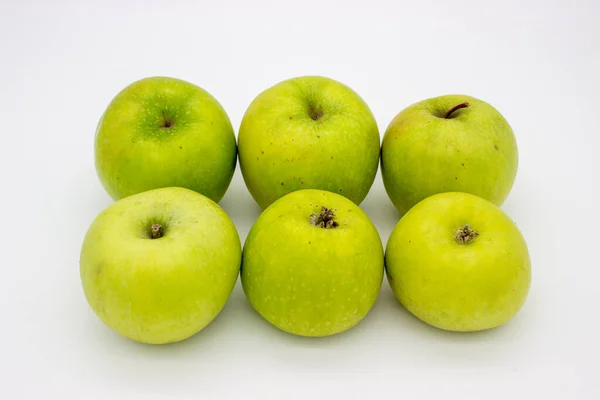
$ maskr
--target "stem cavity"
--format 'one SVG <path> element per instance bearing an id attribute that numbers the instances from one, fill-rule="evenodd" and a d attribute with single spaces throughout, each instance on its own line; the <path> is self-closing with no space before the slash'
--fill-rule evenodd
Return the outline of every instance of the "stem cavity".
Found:
<path id="1" fill-rule="evenodd" d="M 327 229 L 331 229 L 337 227 L 339 224 L 334 219 L 335 216 L 333 211 L 323 206 L 319 214 L 311 214 L 309 220 L 311 224 L 317 227 Z"/>
<path id="2" fill-rule="evenodd" d="M 150 235 L 151 239 L 157 239 L 162 237 L 164 233 L 162 227 L 162 225 L 156 223 L 151 225 Z"/>
<path id="3" fill-rule="evenodd" d="M 316 106 L 311 102 L 310 104 L 309 102 L 308 114 L 311 119 L 315 121 L 319 120 L 324 114 L 322 109 L 321 108 Z"/>
<path id="4" fill-rule="evenodd" d="M 162 117 L 161 126 L 160 124 L 159 128 L 164 129 L 170 129 L 174 124 L 174 122 L 168 117 L 167 116 L 165 112 L 163 112 L 162 115 L 163 119 Z"/>
<path id="5" fill-rule="evenodd" d="M 471 228 L 468 223 L 461 228 L 457 230 L 455 236 L 455 240 L 458 244 L 462 245 L 466 245 L 472 243 L 479 234 L 478 232 Z"/>

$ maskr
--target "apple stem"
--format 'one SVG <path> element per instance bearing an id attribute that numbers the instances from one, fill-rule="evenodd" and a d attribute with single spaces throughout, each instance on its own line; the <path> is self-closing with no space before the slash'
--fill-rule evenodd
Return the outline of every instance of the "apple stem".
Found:
<path id="1" fill-rule="evenodd" d="M 160 127 L 160 128 L 164 129 L 168 129 L 172 127 L 173 125 L 173 123 L 170 118 L 167 117 L 165 112 L 163 110 L 162 117 L 163 115 L 162 123 Z"/>
<path id="2" fill-rule="evenodd" d="M 451 115 L 456 111 L 463 108 L 467 108 L 469 105 L 468 101 L 455 106 L 446 112 L 444 118 L 447 119 L 451 118 Z"/>
<path id="3" fill-rule="evenodd" d="M 156 224 L 152 224 L 151 229 L 151 239 L 155 239 L 159 238 L 163 236 L 163 232 L 162 227 L 160 224 L 154 223 Z"/>
<path id="4" fill-rule="evenodd" d="M 323 115 L 324 114 L 321 108 L 316 106 L 312 103 L 309 103 L 309 107 L 308 114 L 311 119 L 315 121 L 319 120 Z"/>
<path id="5" fill-rule="evenodd" d="M 456 231 L 455 237 L 455 241 L 459 244 L 464 245 L 469 244 L 474 241 L 479 234 L 478 232 L 471 228 L 468 223 L 461 228 Z"/>
<path id="6" fill-rule="evenodd" d="M 334 219 L 335 216 L 333 211 L 323 206 L 319 214 L 311 214 L 309 220 L 311 224 L 317 227 L 327 229 L 336 228 L 339 224 Z"/>

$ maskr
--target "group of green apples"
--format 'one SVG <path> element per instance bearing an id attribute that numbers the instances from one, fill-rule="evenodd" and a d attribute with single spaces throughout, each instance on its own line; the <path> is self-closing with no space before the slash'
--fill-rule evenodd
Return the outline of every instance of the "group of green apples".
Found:
<path id="1" fill-rule="evenodd" d="M 243 289 L 252 307 L 272 325 L 295 335 L 323 337 L 349 330 L 368 314 L 379 294 L 385 272 L 396 298 L 415 316 L 433 326 L 450 331 L 476 331 L 496 327 L 510 320 L 520 309 L 528 293 L 531 278 L 529 252 L 522 235 L 510 218 L 499 208 L 513 186 L 518 162 L 516 141 L 510 126 L 498 111 L 486 102 L 463 95 L 442 96 L 417 103 L 400 112 L 388 126 L 381 145 L 377 124 L 367 104 L 348 86 L 325 77 L 307 76 L 283 81 L 259 94 L 244 113 L 237 141 L 230 121 L 221 104 L 205 90 L 185 81 L 164 77 L 143 78 L 122 90 L 111 102 L 98 123 L 95 140 L 96 171 L 103 185 L 115 202 L 98 215 L 87 232 L 81 251 L 80 272 L 86 299 L 100 319 L 118 333 L 136 341 L 155 344 L 175 342 L 190 337 L 208 325 L 223 308 L 240 274 Z M 217 203 L 224 195 L 233 176 L 238 156 L 245 184 L 263 211 L 250 230 L 243 248 L 234 224 Z M 402 216 L 389 238 L 385 252 L 377 229 L 358 206 L 372 187 L 380 161 L 385 189 Z"/>

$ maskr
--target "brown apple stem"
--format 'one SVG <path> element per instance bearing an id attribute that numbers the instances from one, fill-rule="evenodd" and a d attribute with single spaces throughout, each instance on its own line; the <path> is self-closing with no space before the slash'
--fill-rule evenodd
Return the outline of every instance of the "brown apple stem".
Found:
<path id="1" fill-rule="evenodd" d="M 315 121 L 319 120 L 324 114 L 322 109 L 321 108 L 316 106 L 312 103 L 309 103 L 309 105 L 308 114 L 311 119 Z"/>
<path id="2" fill-rule="evenodd" d="M 164 129 L 168 129 L 172 127 L 173 125 L 173 123 L 170 118 L 167 117 L 165 112 L 163 110 L 162 117 L 162 123 L 160 127 L 160 128 Z"/>
<path id="3" fill-rule="evenodd" d="M 309 220 L 311 224 L 317 227 L 327 229 L 336 228 L 339 224 L 334 219 L 335 216 L 333 211 L 323 206 L 319 214 L 311 214 Z"/>
<path id="4" fill-rule="evenodd" d="M 156 224 L 152 224 L 151 229 L 151 239 L 155 239 L 159 238 L 163 236 L 163 232 L 162 227 L 160 224 L 154 223 Z"/>
<path id="5" fill-rule="evenodd" d="M 464 245 L 469 244 L 474 241 L 479 234 L 478 232 L 471 228 L 468 223 L 461 228 L 456 231 L 455 237 L 455 241 L 459 244 Z"/>
<path id="6" fill-rule="evenodd" d="M 453 113 L 458 110 L 463 108 L 467 108 L 469 105 L 468 101 L 455 106 L 446 112 L 444 118 L 447 119 L 451 118 L 452 113 Z"/>

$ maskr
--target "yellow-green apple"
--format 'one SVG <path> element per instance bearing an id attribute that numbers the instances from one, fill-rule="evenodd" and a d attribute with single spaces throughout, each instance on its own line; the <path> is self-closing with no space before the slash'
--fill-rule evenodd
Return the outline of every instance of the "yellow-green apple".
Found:
<path id="1" fill-rule="evenodd" d="M 102 116 L 97 127 L 95 141 L 95 158 L 97 172 L 101 182 L 111 197 L 115 200 L 144 191 L 164 187 L 184 187 L 202 194 L 217 202 L 223 197 L 230 183 L 236 164 L 236 143 L 231 123 L 225 111 L 216 99 L 204 90 L 188 82 L 168 77 L 153 77 L 137 81 L 122 90 L 112 101 Z"/>
<path id="2" fill-rule="evenodd" d="M 210 323 L 224 306 L 235 284 L 241 262 L 241 244 L 235 227 L 224 211 L 210 199 L 193 191 L 182 188 L 161 188 L 130 196 L 115 202 L 98 215 L 87 232 L 81 251 L 80 270 L 84 292 L 91 308 L 105 324 L 123 336 L 145 343 L 158 344 L 180 341 L 193 335 Z"/>
<path id="3" fill-rule="evenodd" d="M 525 240 L 513 221 L 498 207 L 485 199 L 466 193 L 450 192 L 432 196 L 418 203 L 405 214 L 394 229 L 388 241 L 385 258 L 388 281 L 399 301 L 413 314 L 430 325 L 446 330 L 457 331 L 476 331 L 497 327 L 509 321 L 523 305 L 529 290 L 531 277 L 530 260 Z"/>
<path id="4" fill-rule="evenodd" d="M 338 193 L 358 204 L 365 198 L 374 180 L 378 166 L 380 146 L 380 137 L 376 122 L 367 104 L 352 89 L 341 83 L 324 77 L 307 76 L 285 80 L 266 90 L 254 99 L 244 115 L 239 132 L 239 148 L 240 166 L 246 185 L 256 201 L 263 209 L 282 196 L 293 191 L 303 189 L 319 189 Z"/>
<path id="5" fill-rule="evenodd" d="M 317 190 L 300 190 L 284 196 L 273 203 L 261 214 L 251 229 L 244 246 L 241 276 L 243 288 L 250 303 L 259 314 L 273 325 L 284 331 L 301 336 L 327 336 L 342 332 L 357 324 L 369 311 L 377 298 L 383 278 L 383 247 L 379 236 L 373 224 L 360 208 L 348 199 L 335 193 Z"/>
<path id="6" fill-rule="evenodd" d="M 470 193 L 484 198 L 500 206 L 510 192 L 517 172 L 518 160 L 517 144 L 511 127 L 502 115 L 489 103 L 464 95 L 448 95 L 422 101 L 407 108 L 397 115 L 389 125 L 384 135 L 381 158 L 383 182 L 390 198 L 402 215 L 421 200 L 438 193 L 456 191 Z"/>

